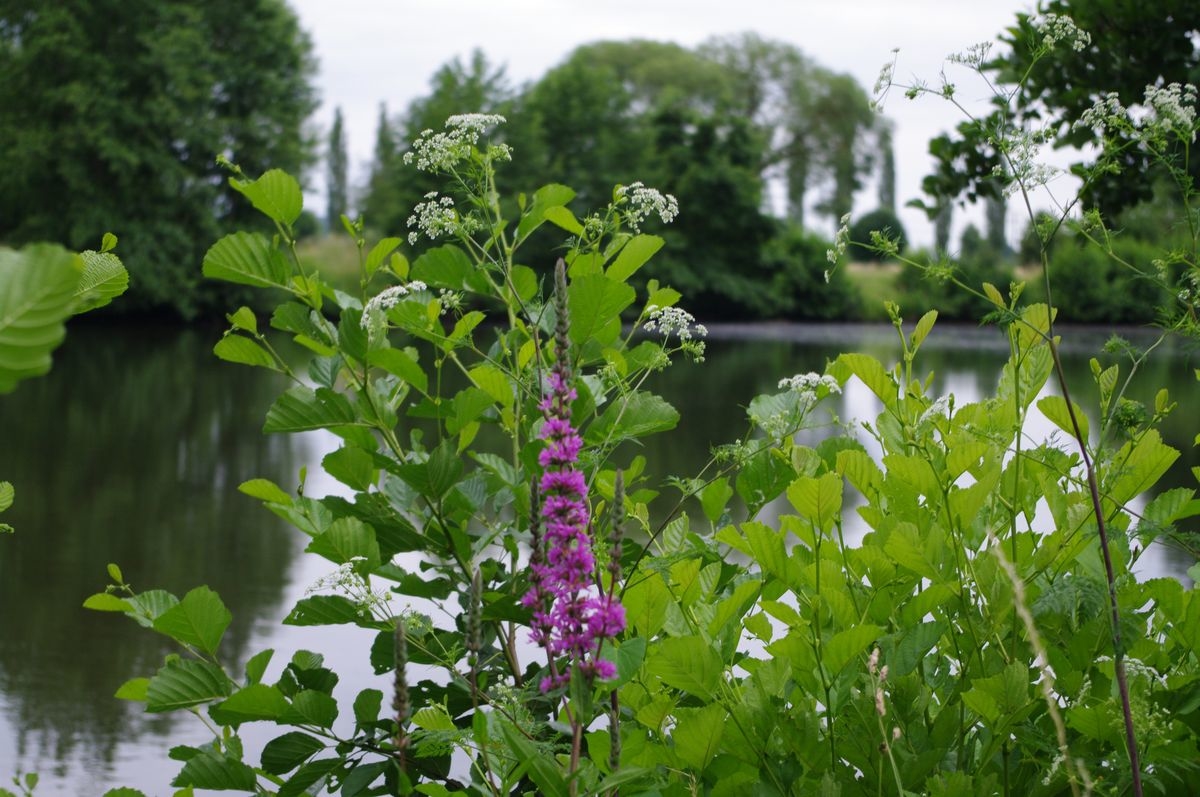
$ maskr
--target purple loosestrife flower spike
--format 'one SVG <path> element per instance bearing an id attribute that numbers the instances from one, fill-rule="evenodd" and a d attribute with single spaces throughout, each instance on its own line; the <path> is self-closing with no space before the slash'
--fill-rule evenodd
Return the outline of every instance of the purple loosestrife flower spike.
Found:
<path id="1" fill-rule="evenodd" d="M 622 605 L 612 596 L 603 594 L 596 581 L 595 564 L 589 531 L 590 520 L 586 479 L 577 465 L 583 441 L 571 420 L 571 402 L 576 398 L 569 357 L 569 326 L 565 266 L 559 259 L 556 269 L 555 307 L 557 314 L 555 361 L 547 380 L 548 393 L 539 406 L 545 417 L 540 437 L 547 443 L 538 458 L 543 471 L 537 490 L 540 499 L 538 548 L 531 562 L 531 588 L 522 601 L 533 610 L 532 637 L 553 659 L 564 658 L 566 666 L 541 682 L 543 692 L 562 686 L 569 680 L 572 667 L 577 667 L 586 678 L 611 678 L 616 674 L 613 664 L 598 657 L 601 642 L 622 632 L 626 624 Z"/>

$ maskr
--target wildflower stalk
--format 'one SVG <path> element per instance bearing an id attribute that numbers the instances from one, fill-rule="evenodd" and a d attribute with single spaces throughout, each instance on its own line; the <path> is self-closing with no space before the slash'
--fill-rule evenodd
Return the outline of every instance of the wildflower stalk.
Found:
<path id="1" fill-rule="evenodd" d="M 394 634 L 394 684 L 393 707 L 395 714 L 396 730 L 394 738 L 398 766 L 401 772 L 407 774 L 407 751 L 410 741 L 406 727 L 411 715 L 411 704 L 406 673 L 407 657 L 407 644 L 405 624 L 402 619 L 397 619 Z"/>

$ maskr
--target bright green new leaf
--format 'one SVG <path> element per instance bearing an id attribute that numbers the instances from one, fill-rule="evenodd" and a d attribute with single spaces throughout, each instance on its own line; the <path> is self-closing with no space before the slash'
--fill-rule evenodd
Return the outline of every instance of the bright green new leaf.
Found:
<path id="1" fill-rule="evenodd" d="M 1179 456 L 1179 451 L 1163 443 L 1158 431 L 1152 428 L 1135 441 L 1126 442 L 1113 459 L 1119 466 L 1114 478 L 1104 484 L 1108 498 L 1121 505 L 1150 488 L 1163 476 Z"/>
<path id="2" fill-rule="evenodd" d="M 20 380 L 46 373 L 51 366 L 51 353 L 65 337 L 64 321 L 72 312 L 77 302 L 75 291 L 80 281 L 81 260 L 75 255 L 57 246 L 41 244 L 29 246 L 19 251 L 0 247 L 0 393 L 10 392 Z"/>
<path id="3" fill-rule="evenodd" d="M 269 239 L 258 233 L 237 232 L 226 236 L 216 242 L 208 251 L 203 259 L 202 268 L 203 275 L 209 278 L 258 287 L 271 287 L 289 290 L 291 269 L 283 253 L 273 246 Z"/>
<path id="4" fill-rule="evenodd" d="M 380 552 L 373 528 L 354 517 L 338 518 L 319 536 L 314 539 L 305 550 L 322 556 L 336 564 L 344 564 L 361 558 L 368 569 L 378 567 L 380 563 Z"/>
<path id="5" fill-rule="evenodd" d="M 559 206 L 549 208 L 543 213 L 544 220 L 552 223 L 562 229 L 574 235 L 581 235 L 584 231 L 582 224 L 578 221 L 572 212 L 566 207 Z"/>
<path id="6" fill-rule="evenodd" d="M 425 730 L 434 731 L 453 731 L 457 728 L 443 705 L 429 705 L 420 709 L 413 714 L 411 720 L 414 725 Z"/>
<path id="7" fill-rule="evenodd" d="M 232 620 L 232 616 L 217 594 L 205 586 L 200 586 L 187 593 L 179 603 L 166 611 L 154 620 L 153 628 L 183 644 L 194 647 L 210 655 L 214 654 L 227 627 Z"/>
<path id="8" fill-rule="evenodd" d="M 222 338 L 214 345 L 213 352 L 216 356 L 224 361 L 256 367 L 264 367 L 276 371 L 280 370 L 274 358 L 266 349 L 256 342 L 244 336 L 233 334 L 229 334 Z"/>
<path id="9" fill-rule="evenodd" d="M 575 197 L 575 191 L 567 186 L 559 184 L 548 184 L 538 189 L 534 194 L 528 210 L 521 218 L 516 229 L 515 241 L 519 243 L 525 239 L 548 219 L 547 213 L 553 209 L 561 209 Z"/>
<path id="10" fill-rule="evenodd" d="M 243 306 L 238 308 L 235 312 L 226 316 L 227 319 L 233 328 L 249 332 L 252 334 L 257 334 L 258 330 L 257 318 L 252 310 L 247 307 Z"/>
<path id="11" fill-rule="evenodd" d="M 855 352 L 841 354 L 835 362 L 832 374 L 841 381 L 845 380 L 835 371 L 842 370 L 847 374 L 857 376 L 883 403 L 888 409 L 896 407 L 898 399 L 898 386 L 891 376 L 886 372 L 878 360 L 865 354 Z"/>
<path id="12" fill-rule="evenodd" d="M 794 480 L 787 490 L 788 499 L 800 514 L 825 531 L 830 530 L 841 512 L 843 486 L 841 478 L 837 473 L 828 472 L 817 478 L 803 477 Z"/>
<path id="13" fill-rule="evenodd" d="M 910 347 L 913 352 L 917 350 L 933 328 L 939 313 L 935 310 L 930 310 L 923 315 L 919 320 L 916 325 L 910 339 Z"/>
<path id="14" fill-rule="evenodd" d="M 114 694 L 114 697 L 118 699 L 140 702 L 144 702 L 147 700 L 148 688 L 150 679 L 142 677 L 131 679 L 122 684 Z"/>
<path id="15" fill-rule="evenodd" d="M 712 481 L 701 490 L 700 495 L 702 510 L 711 523 L 716 524 L 724 512 L 728 503 L 734 492 L 726 477 L 722 476 Z"/>
<path id="16" fill-rule="evenodd" d="M 633 288 L 603 275 L 596 274 L 572 279 L 568 289 L 568 303 L 571 320 L 570 339 L 577 345 L 582 345 L 594 339 L 603 345 L 610 345 L 620 333 L 620 313 L 634 302 L 636 294 Z"/>
<path id="17" fill-rule="evenodd" d="M 364 264 L 365 271 L 368 277 L 374 274 L 388 257 L 404 240 L 398 237 L 389 237 L 381 240 L 373 247 L 367 255 Z"/>
<path id="18" fill-rule="evenodd" d="M 1075 437 L 1075 430 L 1071 420 L 1071 416 L 1065 399 L 1057 395 L 1048 395 L 1037 401 L 1037 406 L 1044 416 L 1060 429 L 1072 437 Z M 1087 416 L 1079 405 L 1072 402 L 1071 410 L 1079 424 L 1081 436 L 1087 441 L 1089 428 Z"/>
<path id="19" fill-rule="evenodd" d="M 0 513 L 12 507 L 15 497 L 15 489 L 11 483 L 7 481 L 0 481 Z"/>
<path id="20" fill-rule="evenodd" d="M 251 657 L 246 663 L 245 670 L 247 681 L 252 684 L 260 682 L 274 654 L 274 649 L 265 649 Z"/>
<path id="21" fill-rule="evenodd" d="M 223 670 L 218 666 L 209 662 L 189 659 L 185 660 L 171 660 L 150 679 L 146 693 L 147 706 L 145 711 L 153 713 L 171 711 L 211 702 L 229 696 L 231 685 Z"/>
<path id="22" fill-rule="evenodd" d="M 664 246 L 664 240 L 657 236 L 641 234 L 633 237 L 622 247 L 614 262 L 610 265 L 605 273 L 609 278 L 623 283 Z"/>
<path id="23" fill-rule="evenodd" d="M 291 497 L 274 483 L 269 480 L 261 478 L 255 478 L 239 484 L 238 490 L 251 497 L 267 502 L 288 505 L 292 503 Z"/>
<path id="24" fill-rule="evenodd" d="M 75 315 L 108 305 L 112 300 L 125 292 L 129 285 L 129 275 L 120 260 L 115 255 L 88 250 L 81 253 L 84 268 L 75 292 L 77 303 L 73 310 Z"/>
<path id="25" fill-rule="evenodd" d="M 129 601 L 122 599 L 111 593 L 98 593 L 90 596 L 83 602 L 83 608 L 99 611 L 120 612 L 129 612 L 133 610 L 133 607 Z"/>
<path id="26" fill-rule="evenodd" d="M 290 226 L 298 219 L 303 209 L 303 198 L 299 184 L 295 178 L 281 169 L 271 169 L 261 175 L 256 181 L 246 181 L 230 178 L 230 185 L 249 199 L 255 208 L 274 221 Z"/>

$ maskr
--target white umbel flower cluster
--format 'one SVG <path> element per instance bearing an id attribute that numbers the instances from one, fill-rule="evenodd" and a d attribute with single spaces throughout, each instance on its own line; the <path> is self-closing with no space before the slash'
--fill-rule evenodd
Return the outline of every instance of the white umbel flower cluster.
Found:
<path id="1" fill-rule="evenodd" d="M 422 233 L 433 241 L 442 236 L 456 233 L 459 228 L 459 218 L 453 198 L 446 196 L 439 196 L 437 190 L 426 194 L 423 201 L 417 204 L 407 221 L 407 226 L 418 228 L 409 232 L 408 241 L 410 245 L 415 245 Z"/>
<path id="2" fill-rule="evenodd" d="M 1076 52 L 1081 51 L 1091 44 L 1092 40 L 1090 34 L 1078 27 L 1071 17 L 1051 13 L 1034 17 L 1031 21 L 1034 27 L 1042 36 L 1042 45 L 1048 48 L 1053 48 L 1063 42 Z"/>
<path id="3" fill-rule="evenodd" d="M 448 118 L 443 132 L 436 132 L 430 129 L 424 130 L 403 157 L 406 164 L 415 164 L 418 169 L 429 172 L 444 172 L 452 170 L 457 164 L 469 158 L 471 150 L 485 132 L 498 125 L 507 122 L 504 116 L 497 114 L 476 114 L 455 115 Z M 497 160 L 511 160 L 511 150 L 506 144 L 496 144 L 488 147 L 488 154 Z"/>
<path id="4" fill-rule="evenodd" d="M 834 377 L 813 372 L 808 372 L 781 379 L 778 384 L 778 388 L 782 390 L 788 390 L 798 393 L 804 398 L 813 401 L 818 398 L 820 389 L 824 388 L 826 394 L 841 394 L 841 387 Z"/>
<path id="5" fill-rule="evenodd" d="M 414 280 L 407 283 L 388 287 L 370 299 L 365 306 L 360 323 L 367 332 L 370 339 L 375 340 L 382 334 L 385 326 L 385 317 L 386 311 L 393 307 L 404 298 L 411 295 L 428 289 L 426 283 L 419 280 Z"/>
<path id="6" fill-rule="evenodd" d="M 1162 87 L 1147 85 L 1141 107 L 1126 108 L 1116 92 L 1108 92 L 1093 103 L 1092 107 L 1084 111 L 1073 127 L 1093 129 L 1103 135 L 1122 130 L 1133 131 L 1136 137 L 1148 141 L 1174 136 L 1193 143 L 1196 138 L 1196 123 L 1197 87 L 1192 84 L 1182 84 L 1175 82 Z"/>
<path id="7" fill-rule="evenodd" d="M 675 335 L 682 341 L 690 340 L 694 337 L 705 337 L 708 333 L 707 328 L 701 324 L 696 324 L 694 316 L 681 308 L 675 307 L 660 307 L 650 304 L 647 308 L 648 319 L 642 326 L 647 331 L 659 331 L 665 336 Z"/>
<path id="8" fill-rule="evenodd" d="M 672 194 L 664 194 L 656 189 L 647 187 L 641 181 L 617 188 L 615 194 L 616 204 L 622 208 L 622 214 L 625 220 L 635 232 L 640 232 L 640 224 L 652 215 L 657 215 L 664 224 L 671 223 L 678 214 L 679 209 L 677 199 Z"/>

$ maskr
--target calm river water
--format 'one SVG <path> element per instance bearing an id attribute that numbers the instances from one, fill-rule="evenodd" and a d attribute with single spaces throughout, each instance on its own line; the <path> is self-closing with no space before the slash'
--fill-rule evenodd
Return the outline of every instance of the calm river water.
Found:
<path id="1" fill-rule="evenodd" d="M 295 629 L 278 625 L 294 601 L 331 566 L 302 552 L 303 540 L 235 487 L 247 478 L 264 477 L 293 488 L 300 468 L 308 467 L 310 495 L 335 489 L 315 476 L 330 440 L 320 435 L 288 437 L 261 435 L 262 417 L 282 384 L 270 374 L 219 362 L 209 353 L 218 331 L 73 326 L 51 374 L 0 398 L 0 477 L 17 485 L 17 504 L 4 516 L 18 534 L 0 539 L 0 787 L 17 771 L 41 773 L 39 794 L 96 797 L 112 786 L 133 786 L 151 795 L 166 795 L 177 764 L 163 759 L 170 745 L 206 741 L 206 732 L 195 718 L 148 717 L 111 696 L 127 678 L 152 674 L 170 648 L 157 636 L 122 618 L 85 611 L 81 601 L 108 583 L 105 564 L 116 561 L 135 588 L 162 587 L 178 594 L 205 583 L 220 593 L 235 617 L 224 641 L 226 659 L 239 662 L 262 647 L 276 648 L 276 667 L 300 647 L 321 651 L 344 676 L 339 695 L 353 694 L 371 678 L 359 653 L 370 640 L 353 629 Z M 781 377 L 821 368 L 840 351 L 863 350 L 891 363 L 899 350 L 891 327 L 754 325 L 713 328 L 707 362 L 699 366 L 681 362 L 666 370 L 651 387 L 678 407 L 684 419 L 676 432 L 647 440 L 644 452 L 660 473 L 690 474 L 708 455 L 709 444 L 735 441 L 745 430 L 744 407 L 755 394 L 773 389 Z M 965 404 L 993 388 L 1007 348 L 994 330 L 941 326 L 922 350 L 918 371 L 935 373 L 935 390 Z M 1150 365 L 1143 385 L 1167 385 L 1180 405 L 1164 433 L 1183 454 L 1168 478 L 1169 486 L 1194 485 L 1189 468 L 1197 464 L 1195 355 L 1169 349 Z M 1066 330 L 1067 367 L 1082 405 L 1090 400 L 1087 358 L 1098 353 L 1107 332 Z M 831 405 L 842 420 L 875 418 L 879 405 L 855 382 Z M 1182 576 L 1193 560 L 1181 551 L 1161 547 L 1142 559 L 1142 573 Z"/>

